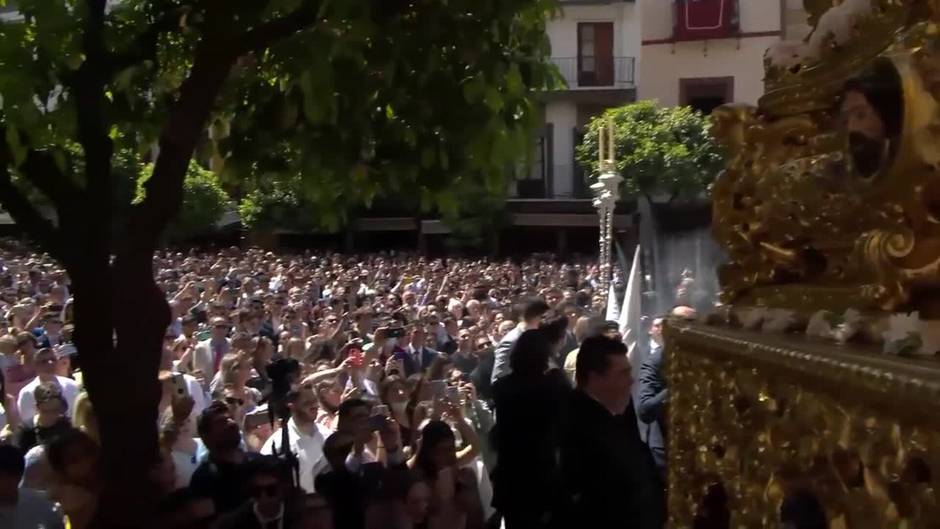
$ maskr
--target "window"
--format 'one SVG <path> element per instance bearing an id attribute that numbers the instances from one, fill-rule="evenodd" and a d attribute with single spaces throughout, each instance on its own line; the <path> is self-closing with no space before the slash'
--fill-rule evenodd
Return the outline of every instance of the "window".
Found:
<path id="1" fill-rule="evenodd" d="M 613 31 L 613 23 L 609 22 L 602 23 L 578 23 L 578 86 L 612 86 L 614 82 Z"/>
<path id="2" fill-rule="evenodd" d="M 679 94 L 679 104 L 689 106 L 705 114 L 710 114 L 716 107 L 733 101 L 734 77 L 718 77 L 716 78 L 694 78 L 680 79 Z"/>
<path id="3" fill-rule="evenodd" d="M 545 127 L 535 139 L 535 143 L 531 158 L 518 164 L 515 171 L 516 189 L 516 195 L 520 198 L 546 198 L 550 192 L 549 180 L 551 176 L 551 158 L 549 148 L 551 141 L 551 125 Z"/>

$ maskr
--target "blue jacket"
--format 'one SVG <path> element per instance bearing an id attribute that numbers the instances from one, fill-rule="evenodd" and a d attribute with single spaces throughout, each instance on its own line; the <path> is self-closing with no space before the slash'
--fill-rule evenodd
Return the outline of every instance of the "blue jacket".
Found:
<path id="1" fill-rule="evenodd" d="M 641 367 L 639 381 L 640 387 L 638 413 L 640 419 L 646 426 L 645 438 L 658 467 L 664 468 L 666 464 L 665 450 L 666 442 L 666 420 L 665 405 L 668 395 L 663 369 L 664 358 L 663 347 L 659 346 L 651 351 L 650 356 Z"/>

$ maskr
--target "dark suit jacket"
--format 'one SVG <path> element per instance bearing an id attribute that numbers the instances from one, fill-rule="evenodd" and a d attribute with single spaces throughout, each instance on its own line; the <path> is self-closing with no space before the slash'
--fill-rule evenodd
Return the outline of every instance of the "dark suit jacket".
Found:
<path id="1" fill-rule="evenodd" d="M 191 479 L 190 488 L 195 497 L 211 498 L 215 505 L 216 512 L 220 514 L 230 512 L 242 507 L 248 499 L 248 494 L 246 488 L 247 476 L 245 472 L 247 464 L 260 455 L 249 452 L 245 455 L 245 460 L 239 464 L 217 464 L 211 461 L 205 461 L 196 468 Z"/>
<path id="2" fill-rule="evenodd" d="M 387 471 L 382 463 L 370 463 L 363 465 L 358 473 L 352 473 L 344 469 L 338 472 L 333 470 L 317 476 L 315 480 L 315 490 L 326 498 L 332 508 L 336 527 L 340 529 L 363 529 L 365 522 L 365 512 L 371 501 L 378 495 L 387 473 L 391 471 L 400 471 L 398 466 Z"/>
<path id="3" fill-rule="evenodd" d="M 456 340 L 452 337 L 448 336 L 448 339 L 442 344 L 438 344 L 438 348 L 442 353 L 447 354 L 451 354 L 457 350 L 459 346 Z"/>
<path id="4" fill-rule="evenodd" d="M 427 347 L 422 347 L 420 351 L 421 359 L 421 364 L 420 369 L 417 364 L 413 355 L 410 351 L 399 350 L 396 354 L 399 355 L 403 355 L 403 364 L 406 372 L 406 376 L 411 376 L 427 370 L 431 363 L 441 354 Z"/>
<path id="5" fill-rule="evenodd" d="M 497 422 L 491 433 L 491 440 L 498 455 L 497 466 L 493 476 L 494 506 L 505 513 L 523 512 L 542 513 L 554 511 L 564 496 L 561 470 L 558 459 L 560 453 L 571 390 L 567 377 L 557 368 L 543 375 L 535 377 L 523 377 L 515 372 L 499 379 L 493 387 Z"/>
<path id="6" fill-rule="evenodd" d="M 248 501 L 241 507 L 221 517 L 212 525 L 212 529 L 269 529 L 260 524 L 253 510 L 253 502 Z M 285 506 L 283 527 L 286 529 L 294 526 L 297 522 L 295 513 L 295 509 Z"/>
<path id="7" fill-rule="evenodd" d="M 668 391 L 663 371 L 663 350 L 661 346 L 651 352 L 651 354 L 641 367 L 639 381 L 640 387 L 638 413 L 640 420 L 646 425 L 646 439 L 657 465 L 661 468 L 665 467 L 666 426 L 665 407 Z"/>
<path id="8" fill-rule="evenodd" d="M 490 403 L 493 399 L 492 374 L 495 362 L 494 351 L 490 350 L 479 356 L 480 360 L 476 368 L 470 374 L 470 381 L 473 383 L 479 397 Z"/>
<path id="9" fill-rule="evenodd" d="M 636 416 L 631 402 L 623 414 L 614 416 L 598 402 L 578 389 L 571 398 L 569 420 L 562 453 L 562 461 L 568 504 L 569 527 L 595 527 L 609 529 L 661 529 L 665 521 L 665 500 L 662 483 L 649 450 L 640 439 Z"/>

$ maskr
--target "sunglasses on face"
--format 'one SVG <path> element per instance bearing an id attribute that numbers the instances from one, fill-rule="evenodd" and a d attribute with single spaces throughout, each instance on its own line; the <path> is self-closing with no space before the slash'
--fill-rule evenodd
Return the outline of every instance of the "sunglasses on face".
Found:
<path id="1" fill-rule="evenodd" d="M 279 486 L 276 484 L 268 484 L 270 485 L 258 486 L 253 486 L 251 489 L 251 496 L 256 498 L 265 496 L 272 497 L 277 495 L 279 491 Z"/>

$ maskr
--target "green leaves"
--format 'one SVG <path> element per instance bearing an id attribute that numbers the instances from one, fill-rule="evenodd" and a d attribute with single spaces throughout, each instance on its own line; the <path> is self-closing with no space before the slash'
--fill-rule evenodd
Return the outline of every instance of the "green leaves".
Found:
<path id="1" fill-rule="evenodd" d="M 512 64 L 507 73 L 505 82 L 507 94 L 512 97 L 519 97 L 524 95 L 526 91 L 526 87 L 523 80 L 518 64 Z"/>
<path id="2" fill-rule="evenodd" d="M 14 164 L 18 167 L 24 162 L 27 155 L 27 149 L 21 141 L 18 129 L 14 126 L 8 126 L 6 129 L 5 139 L 6 143 L 9 148 L 14 160 Z"/>
<path id="3" fill-rule="evenodd" d="M 217 177 L 214 173 L 203 168 L 193 160 L 189 166 L 184 183 L 183 203 L 179 215 L 168 227 L 167 236 L 173 241 L 181 241 L 214 231 L 216 224 L 232 206 L 230 197 L 221 186 Z"/>
<path id="4" fill-rule="evenodd" d="M 541 0 L 507 0 L 499 2 L 460 1 L 422 3 L 419 9 L 392 3 L 368 3 L 364 0 L 330 4 L 317 27 L 268 49 L 253 68 L 239 72 L 239 89 L 226 97 L 226 111 L 236 117 L 231 137 L 219 143 L 226 156 L 226 173 L 241 173 L 246 192 L 240 208 L 247 226 L 268 226 L 283 221 L 286 227 L 336 225 L 337 217 L 354 216 L 364 203 L 398 215 L 442 215 L 453 221 L 475 218 L 481 195 L 505 190 L 507 169 L 529 152 L 533 129 L 539 121 L 535 92 L 558 74 L 548 61 L 544 24 L 552 3 Z M 274 126 L 256 109 L 281 108 L 270 87 L 272 78 L 284 88 L 279 91 L 301 108 L 302 119 L 291 127 Z M 271 197 L 286 201 L 290 205 L 281 209 Z M 478 219 L 499 217 L 489 209 Z"/>
<path id="5" fill-rule="evenodd" d="M 331 79 L 331 72 L 325 68 L 320 68 L 316 75 L 310 71 L 306 71 L 301 74 L 299 85 L 303 99 L 303 113 L 309 123 L 313 125 L 323 124 L 332 121 L 334 113 L 332 84 Z"/>
<path id="6" fill-rule="evenodd" d="M 348 0 L 325 2 L 309 26 L 288 32 L 238 59 L 218 99 L 210 103 L 210 116 L 195 152 L 201 165 L 190 166 L 184 195 L 197 194 L 202 202 L 221 203 L 219 178 L 240 200 L 239 209 L 246 224 L 310 228 L 339 226 L 365 204 L 395 207 L 410 216 L 423 204 L 428 214 L 479 224 L 498 217 L 490 208 L 478 212 L 487 193 L 505 190 L 506 169 L 526 154 L 537 117 L 534 95 L 558 76 L 550 64 L 544 21 L 555 5 L 553 0 L 455 0 L 413 3 Z M 170 109 L 180 100 L 183 83 L 193 70 L 196 51 L 210 32 L 231 34 L 231 45 L 241 45 L 240 36 L 308 5 L 304 0 L 232 3 L 227 23 L 206 19 L 206 3 L 193 0 L 124 0 L 108 5 L 103 40 L 112 71 L 102 98 L 104 129 L 114 144 L 113 168 L 120 181 L 113 192 L 116 209 L 141 198 L 148 171 L 141 168 L 165 130 Z M 19 164 L 31 148 L 56 154 L 56 162 L 80 188 L 86 181 L 76 124 L 79 102 L 71 84 L 91 56 L 82 49 L 86 11 L 83 2 L 19 1 L 24 20 L 0 25 L 0 121 L 7 130 L 4 141 Z M 206 226 L 212 223 L 192 220 L 184 202 L 181 224 Z M 211 180 L 201 167 L 209 164 L 219 172 Z M 174 224 L 174 236 L 191 232 Z"/>
<path id="7" fill-rule="evenodd" d="M 723 165 L 723 154 L 708 132 L 710 119 L 687 107 L 660 107 L 650 100 L 610 110 L 592 121 L 581 145 L 576 148 L 576 159 L 592 175 L 598 174 L 598 129 L 607 127 L 609 118 L 614 121 L 617 168 L 625 179 L 624 190 L 626 195 L 666 193 L 672 196 L 695 197 L 707 191 L 709 185 Z"/>

